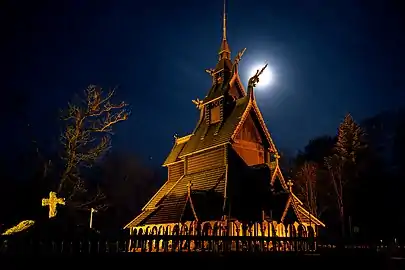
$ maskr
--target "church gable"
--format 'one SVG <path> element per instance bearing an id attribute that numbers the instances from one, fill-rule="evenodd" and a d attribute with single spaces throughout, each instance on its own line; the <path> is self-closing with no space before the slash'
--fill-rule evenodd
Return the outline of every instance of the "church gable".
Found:
<path id="1" fill-rule="evenodd" d="M 241 126 L 236 134 L 234 138 L 233 148 L 244 161 L 248 165 L 252 165 L 264 163 L 268 161 L 268 144 L 264 133 L 261 127 L 253 110 L 250 110 L 247 115 L 247 116 L 241 124 Z"/>
<path id="2" fill-rule="evenodd" d="M 204 113 L 204 120 L 200 123 L 179 155 L 180 158 L 195 153 L 195 152 L 229 143 L 238 126 L 241 121 L 241 119 L 247 108 L 249 103 L 246 96 L 235 101 L 231 110 L 223 111 L 220 110 L 220 119 L 224 120 L 211 124 L 210 123 L 209 112 L 207 115 L 208 108 Z"/>
<path id="3" fill-rule="evenodd" d="M 265 140 L 264 134 L 265 133 L 261 132 L 261 128 L 258 122 L 255 118 L 254 112 L 250 111 L 241 128 L 235 137 L 235 141 L 245 141 L 253 143 L 262 144 Z"/>

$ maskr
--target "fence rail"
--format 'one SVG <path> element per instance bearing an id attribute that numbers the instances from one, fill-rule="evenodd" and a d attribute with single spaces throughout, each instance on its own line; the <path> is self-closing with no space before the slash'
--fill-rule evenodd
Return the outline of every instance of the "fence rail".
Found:
<path id="1" fill-rule="evenodd" d="M 16 237 L 0 237 L 0 253 L 25 253 L 109 253 L 132 252 L 210 252 L 214 253 L 231 252 L 314 252 L 317 246 L 315 238 L 293 238 L 271 237 L 243 237 L 221 236 L 202 236 L 180 235 L 169 236 L 165 235 L 138 235 L 119 240 L 93 239 L 56 240 L 44 239 L 35 239 Z"/>
<path id="2" fill-rule="evenodd" d="M 272 237 L 261 237 L 219 236 L 163 235 L 136 235 L 127 238 L 116 240 L 101 238 L 58 240 L 29 238 L 12 236 L 4 236 L 0 237 L 0 254 L 76 254 L 80 253 L 89 254 L 124 253 L 130 252 L 161 253 L 185 253 L 190 252 L 195 253 L 199 252 L 214 253 L 304 253 L 334 252 L 337 246 L 331 245 L 318 244 L 316 238 L 294 238 Z M 398 253 L 405 255 L 405 246 L 363 245 L 345 245 L 344 250 L 380 252 L 386 252 L 393 250 Z"/>

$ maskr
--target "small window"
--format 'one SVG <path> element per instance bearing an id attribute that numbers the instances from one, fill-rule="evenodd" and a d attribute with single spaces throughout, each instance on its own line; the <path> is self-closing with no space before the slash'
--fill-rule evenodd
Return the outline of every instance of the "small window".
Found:
<path id="1" fill-rule="evenodd" d="M 211 108 L 211 112 L 210 115 L 211 113 L 210 123 L 213 124 L 214 124 L 220 121 L 220 106 L 216 106 L 216 107 Z"/>

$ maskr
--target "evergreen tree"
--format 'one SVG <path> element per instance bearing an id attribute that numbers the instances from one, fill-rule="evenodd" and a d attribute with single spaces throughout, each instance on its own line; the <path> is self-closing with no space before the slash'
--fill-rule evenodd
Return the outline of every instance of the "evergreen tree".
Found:
<path id="1" fill-rule="evenodd" d="M 350 186 L 357 176 L 357 167 L 359 158 L 361 151 L 367 146 L 364 142 L 364 136 L 365 134 L 363 130 L 354 120 L 350 114 L 347 114 L 338 129 L 337 140 L 332 155 L 325 158 L 325 165 L 327 166 L 334 191 L 337 205 L 341 222 L 342 236 L 345 236 L 346 219 L 345 218 L 345 204 L 348 200 L 350 191 L 351 191 Z"/>

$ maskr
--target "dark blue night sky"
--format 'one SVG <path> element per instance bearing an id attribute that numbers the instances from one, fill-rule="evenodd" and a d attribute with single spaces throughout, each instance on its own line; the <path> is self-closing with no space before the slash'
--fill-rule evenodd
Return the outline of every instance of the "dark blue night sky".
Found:
<path id="1" fill-rule="evenodd" d="M 11 101 L 3 101 L 3 136 L 7 142 L 6 149 L 27 145 L 31 139 L 27 138 L 26 123 L 30 123 L 42 145 L 54 146 L 58 137 L 58 110 L 66 105 L 70 98 L 90 84 L 97 84 L 107 88 L 119 85 L 117 97 L 131 103 L 132 117 L 117 128 L 114 143 L 116 148 L 130 150 L 146 159 L 151 156 L 153 164 L 159 165 L 172 147 L 174 133 L 186 135 L 193 130 L 197 117 L 197 110 L 190 100 L 204 97 L 212 81 L 203 69 L 215 66 L 221 39 L 222 23 L 222 1 L 137 1 L 47 1 L 52 3 L 13 1 L 3 12 L 7 13 L 4 56 L 3 97 Z M 242 78 L 246 86 L 249 70 L 257 63 L 268 61 L 276 76 L 274 85 L 256 92 L 258 103 L 277 146 L 293 152 L 302 147 L 313 137 L 324 134 L 333 134 L 345 113 L 350 111 L 358 121 L 387 109 L 405 105 L 405 24 L 398 1 L 368 1 L 346 0 L 331 1 L 313 0 L 286 0 L 280 1 L 262 0 L 230 0 L 228 4 L 228 38 L 233 54 L 246 46 L 247 50 L 241 62 Z"/>

